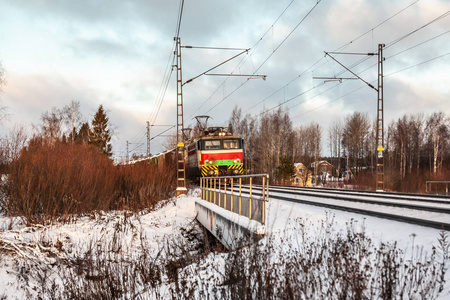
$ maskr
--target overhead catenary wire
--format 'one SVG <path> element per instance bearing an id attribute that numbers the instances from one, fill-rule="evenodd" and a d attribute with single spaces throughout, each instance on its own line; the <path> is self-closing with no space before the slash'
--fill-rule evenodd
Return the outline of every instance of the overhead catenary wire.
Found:
<path id="1" fill-rule="evenodd" d="M 290 7 L 293 3 L 296 0 L 291 0 L 291 1 L 272 24 L 251 48 L 250 52 L 254 52 L 257 48 L 260 43 L 271 30 L 273 27 L 282 17 Z M 227 77 L 200 106 L 187 118 L 189 119 L 194 116 L 194 114 L 202 108 L 223 85 L 227 82 L 230 77 Z M 241 60 L 232 71 L 231 74 L 233 74 L 240 66 L 245 61 L 246 57 L 243 57 Z"/>
<path id="2" fill-rule="evenodd" d="M 344 45 L 340 47 L 333 51 L 340 51 L 344 49 L 351 44 L 355 42 L 361 38 L 374 30 L 387 22 L 401 13 L 408 9 L 420 1 L 418 0 L 417 0 L 405 7 L 391 16 L 380 23 L 371 29 L 368 30 L 354 39 Z"/>
<path id="3" fill-rule="evenodd" d="M 387 45 L 392 46 L 422 29 L 450 15 L 450 11 L 448 11 L 430 21 L 423 25 L 400 37 L 387 44 Z M 425 41 L 400 52 L 389 57 L 390 58 L 394 56 L 407 51 L 425 43 L 441 36 L 449 32 L 448 31 Z M 279 107 L 288 102 L 294 100 L 291 98 L 286 101 L 266 110 L 259 114 L 260 115 L 264 113 L 268 112 Z M 352 68 L 362 62 L 370 58 L 370 56 L 362 59 L 348 68 Z M 447 55 L 447 53 L 436 58 L 428 60 L 420 64 L 428 62 Z M 338 76 L 348 71 L 344 70 L 334 76 Z M 372 67 L 378 65 L 376 64 L 372 65 L 363 71 L 365 71 Z M 302 93 L 292 98 L 297 98 L 302 95 L 306 93 Z M 414 66 L 403 69 L 406 70 L 415 67 Z M 385 24 L 385 21 L 381 22 Z M 410 5 L 409 7 L 413 4 Z"/>
<path id="4" fill-rule="evenodd" d="M 335 49 L 334 51 L 340 51 L 344 49 L 349 45 L 353 43 L 374 30 L 400 14 L 414 5 L 420 1 L 417 0 L 405 7 L 395 13 L 372 28 L 361 34 L 347 43 Z M 299 75 L 295 77 L 290 81 L 286 84 L 270 95 L 266 97 L 255 105 L 254 105 L 244 111 L 248 111 L 254 108 L 276 94 L 280 91 L 284 89 L 307 73 L 311 69 L 322 61 L 325 57 L 322 57 L 314 63 Z M 363 62 L 371 57 L 366 57 L 350 66 L 349 68 L 352 68 Z M 288 100 L 284 103 L 286 103 L 304 94 L 302 93 Z M 347 71 L 343 69 L 340 73 L 335 74 L 335 76 L 339 76 Z M 325 64 L 325 63 L 318 66 L 314 69 L 313 68 L 312 73 Z M 282 105 L 279 105 L 266 111 L 270 111 Z"/>
<path id="5" fill-rule="evenodd" d="M 424 61 L 419 63 L 412 66 L 407 67 L 403 69 L 389 73 L 383 76 L 386 77 L 402 72 L 419 66 L 430 62 L 440 58 L 442 58 L 450 54 L 450 52 L 448 52 L 444 54 L 438 56 Z"/>
<path id="6" fill-rule="evenodd" d="M 174 40 L 169 56 L 166 67 L 165 73 L 159 90 L 154 112 L 150 118 L 150 125 L 154 125 L 156 121 L 163 103 L 173 71 L 173 67 L 175 59 L 174 51 L 176 47 L 176 41 Z M 177 21 L 174 37 L 178 37 L 180 33 L 183 13 L 184 7 L 184 0 L 181 0 L 178 12 L 178 16 Z"/>
<path id="7" fill-rule="evenodd" d="M 394 45 L 408 37 L 417 32 L 438 21 L 450 15 L 450 10 L 446 12 L 416 29 L 386 44 L 385 49 L 386 49 Z"/>
<path id="8" fill-rule="evenodd" d="M 252 74 L 256 74 L 259 70 L 273 55 L 285 42 L 293 33 L 306 19 L 317 7 L 320 4 L 321 0 L 317 0 L 315 4 L 300 21 L 278 45 L 269 55 L 259 66 Z M 249 81 L 245 81 L 242 83 L 236 88 L 227 95 L 220 101 L 207 111 L 206 114 L 208 113 L 214 109 L 219 105 L 222 103 L 232 95 L 246 83 Z"/>
<path id="9" fill-rule="evenodd" d="M 173 71 L 172 67 L 174 63 L 175 58 L 174 51 L 176 46 L 176 42 L 174 41 L 171 48 L 167 61 L 166 68 L 158 92 L 153 112 L 151 114 L 149 117 L 149 124 L 154 125 L 157 119 L 159 114 L 166 95 Z M 180 3 L 177 16 L 177 22 L 175 28 L 175 36 L 179 36 L 181 28 L 181 23 L 183 14 L 184 6 L 184 0 L 181 0 Z M 136 144 L 140 143 L 145 139 L 146 135 L 146 128 L 142 127 L 140 132 L 132 139 L 133 143 L 136 139 Z M 123 153 L 127 151 L 119 151 L 119 153 Z M 160 135 L 154 136 L 156 137 Z"/>
<path id="10" fill-rule="evenodd" d="M 334 102 L 343 98 L 367 86 L 365 84 L 343 95 L 329 101 L 325 103 L 314 108 L 308 110 L 292 118 L 293 119 L 295 119 L 308 113 L 314 111 L 318 109 L 326 106 L 333 102 Z M 405 71 L 422 65 L 430 62 L 444 57 L 448 55 L 450 55 L 450 52 L 446 53 L 438 56 L 424 61 L 406 68 L 389 73 L 383 76 L 386 77 L 391 76 Z M 299 105 L 317 96 L 318 95 L 316 95 L 297 105 Z M 373 84 L 377 83 L 376 82 L 376 80 L 370 82 Z M 331 89 L 331 88 L 327 90 L 327 91 Z M 334 88 L 335 86 L 331 87 Z M 292 108 L 296 106 L 291 107 Z"/>
<path id="11" fill-rule="evenodd" d="M 450 31 L 450 30 L 447 31 L 442 33 L 438 35 L 426 40 L 422 42 L 412 46 L 406 49 L 389 56 L 386 57 L 386 60 L 391 58 L 408 51 L 413 49 L 426 43 L 433 40 L 438 38 L 444 35 L 449 33 Z"/>

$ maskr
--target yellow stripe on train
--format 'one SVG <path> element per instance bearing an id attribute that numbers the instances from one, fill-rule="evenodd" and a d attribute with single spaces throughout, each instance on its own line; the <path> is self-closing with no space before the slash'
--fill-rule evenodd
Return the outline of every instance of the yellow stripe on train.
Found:
<path id="1" fill-rule="evenodd" d="M 218 169 L 218 167 L 216 166 L 203 166 L 201 170 L 201 173 L 203 177 L 206 177 L 209 170 L 213 170 L 214 171 Z"/>
<path id="2" fill-rule="evenodd" d="M 228 169 L 237 170 L 239 170 L 239 174 L 242 174 L 243 173 L 243 169 L 242 165 L 232 165 L 228 166 Z"/>

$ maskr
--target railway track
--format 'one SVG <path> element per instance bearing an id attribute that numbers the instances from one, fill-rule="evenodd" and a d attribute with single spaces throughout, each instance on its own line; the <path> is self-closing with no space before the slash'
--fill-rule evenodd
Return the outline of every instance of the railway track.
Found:
<path id="1" fill-rule="evenodd" d="M 274 199 L 324 207 L 378 217 L 444 230 L 450 230 L 450 198 L 443 196 L 433 196 L 413 194 L 381 193 L 377 192 L 357 191 L 317 188 L 306 188 L 275 186 L 270 186 L 269 199 Z M 261 195 L 260 191 L 261 187 L 253 185 L 252 190 L 252 194 L 256 196 Z M 243 186 L 241 190 L 244 193 L 249 193 L 249 186 Z"/>

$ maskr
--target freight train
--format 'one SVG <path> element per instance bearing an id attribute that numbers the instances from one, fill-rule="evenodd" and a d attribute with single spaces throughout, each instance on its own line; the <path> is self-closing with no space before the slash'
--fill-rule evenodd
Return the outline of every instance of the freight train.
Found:
<path id="1" fill-rule="evenodd" d="M 243 139 L 239 136 L 233 134 L 225 127 L 208 127 L 200 130 L 198 137 L 185 144 L 185 163 L 186 177 L 194 181 L 199 181 L 200 177 L 220 176 L 243 175 L 244 150 L 243 152 L 244 144 Z M 148 163 L 157 165 L 159 169 L 170 168 L 174 168 L 173 163 L 175 159 L 176 148 L 147 158 L 130 161 L 124 164 L 130 165 Z"/>
<path id="2" fill-rule="evenodd" d="M 187 177 L 191 179 L 197 180 L 201 177 L 214 176 L 237 175 L 243 174 L 243 152 L 244 144 L 242 138 L 233 134 L 225 127 L 209 127 L 201 131 L 200 136 L 187 145 L 185 150 L 186 168 Z"/>

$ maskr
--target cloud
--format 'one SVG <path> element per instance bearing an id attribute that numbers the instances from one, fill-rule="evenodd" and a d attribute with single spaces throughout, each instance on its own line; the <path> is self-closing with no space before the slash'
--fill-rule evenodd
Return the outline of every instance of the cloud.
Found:
<path id="1" fill-rule="evenodd" d="M 323 84 L 323 80 L 315 80 L 315 76 L 353 76 L 323 53 L 348 44 L 344 51 L 355 52 L 376 51 L 378 43 L 389 43 L 425 24 L 448 10 L 448 0 L 413 1 L 367 0 L 321 1 L 310 15 L 294 30 L 309 10 L 317 4 L 317 0 L 293 1 L 230 0 L 225 1 L 191 0 L 185 2 L 181 27 L 182 45 L 251 48 L 250 52 L 213 71 L 219 73 L 251 74 L 255 73 L 267 75 L 267 80 L 232 77 L 203 76 L 184 86 L 185 123 L 191 125 L 193 116 L 207 113 L 213 117 L 212 125 L 225 124 L 233 108 L 237 105 L 246 113 L 257 115 L 263 111 L 280 105 L 289 111 L 296 127 L 316 119 L 326 128 L 331 120 L 342 118 L 356 110 L 368 112 L 370 117 L 375 117 L 376 93 L 359 80 L 347 80 L 333 88 L 334 82 Z M 111 120 L 117 128 L 118 135 L 115 141 L 119 152 L 124 150 L 126 140 L 131 141 L 145 126 L 145 121 L 155 114 L 165 71 L 169 70 L 171 80 L 157 120 L 158 124 L 175 123 L 176 105 L 176 72 L 170 68 L 174 62 L 171 58 L 180 0 L 154 1 L 36 1 L 17 0 L 0 2 L 0 35 L 4 37 L 0 51 L 0 59 L 10 75 L 3 97 L 18 118 L 37 122 L 41 113 L 55 106 L 63 106 L 73 99 L 81 101 L 87 115 L 93 115 L 100 104 L 111 110 Z M 386 117 L 395 118 L 406 111 L 435 110 L 443 109 L 449 96 L 447 71 L 450 55 L 429 63 L 385 77 Z M 385 49 L 385 74 L 398 71 L 444 54 L 449 45 L 448 34 L 426 41 L 449 30 L 450 18 L 447 17 L 424 28 Z M 197 75 L 238 53 L 237 51 L 182 49 L 183 81 Z M 376 56 L 361 62 L 362 56 L 338 55 L 337 59 L 370 83 L 377 79 Z M 411 6 L 384 23 L 381 23 L 409 5 Z"/>

